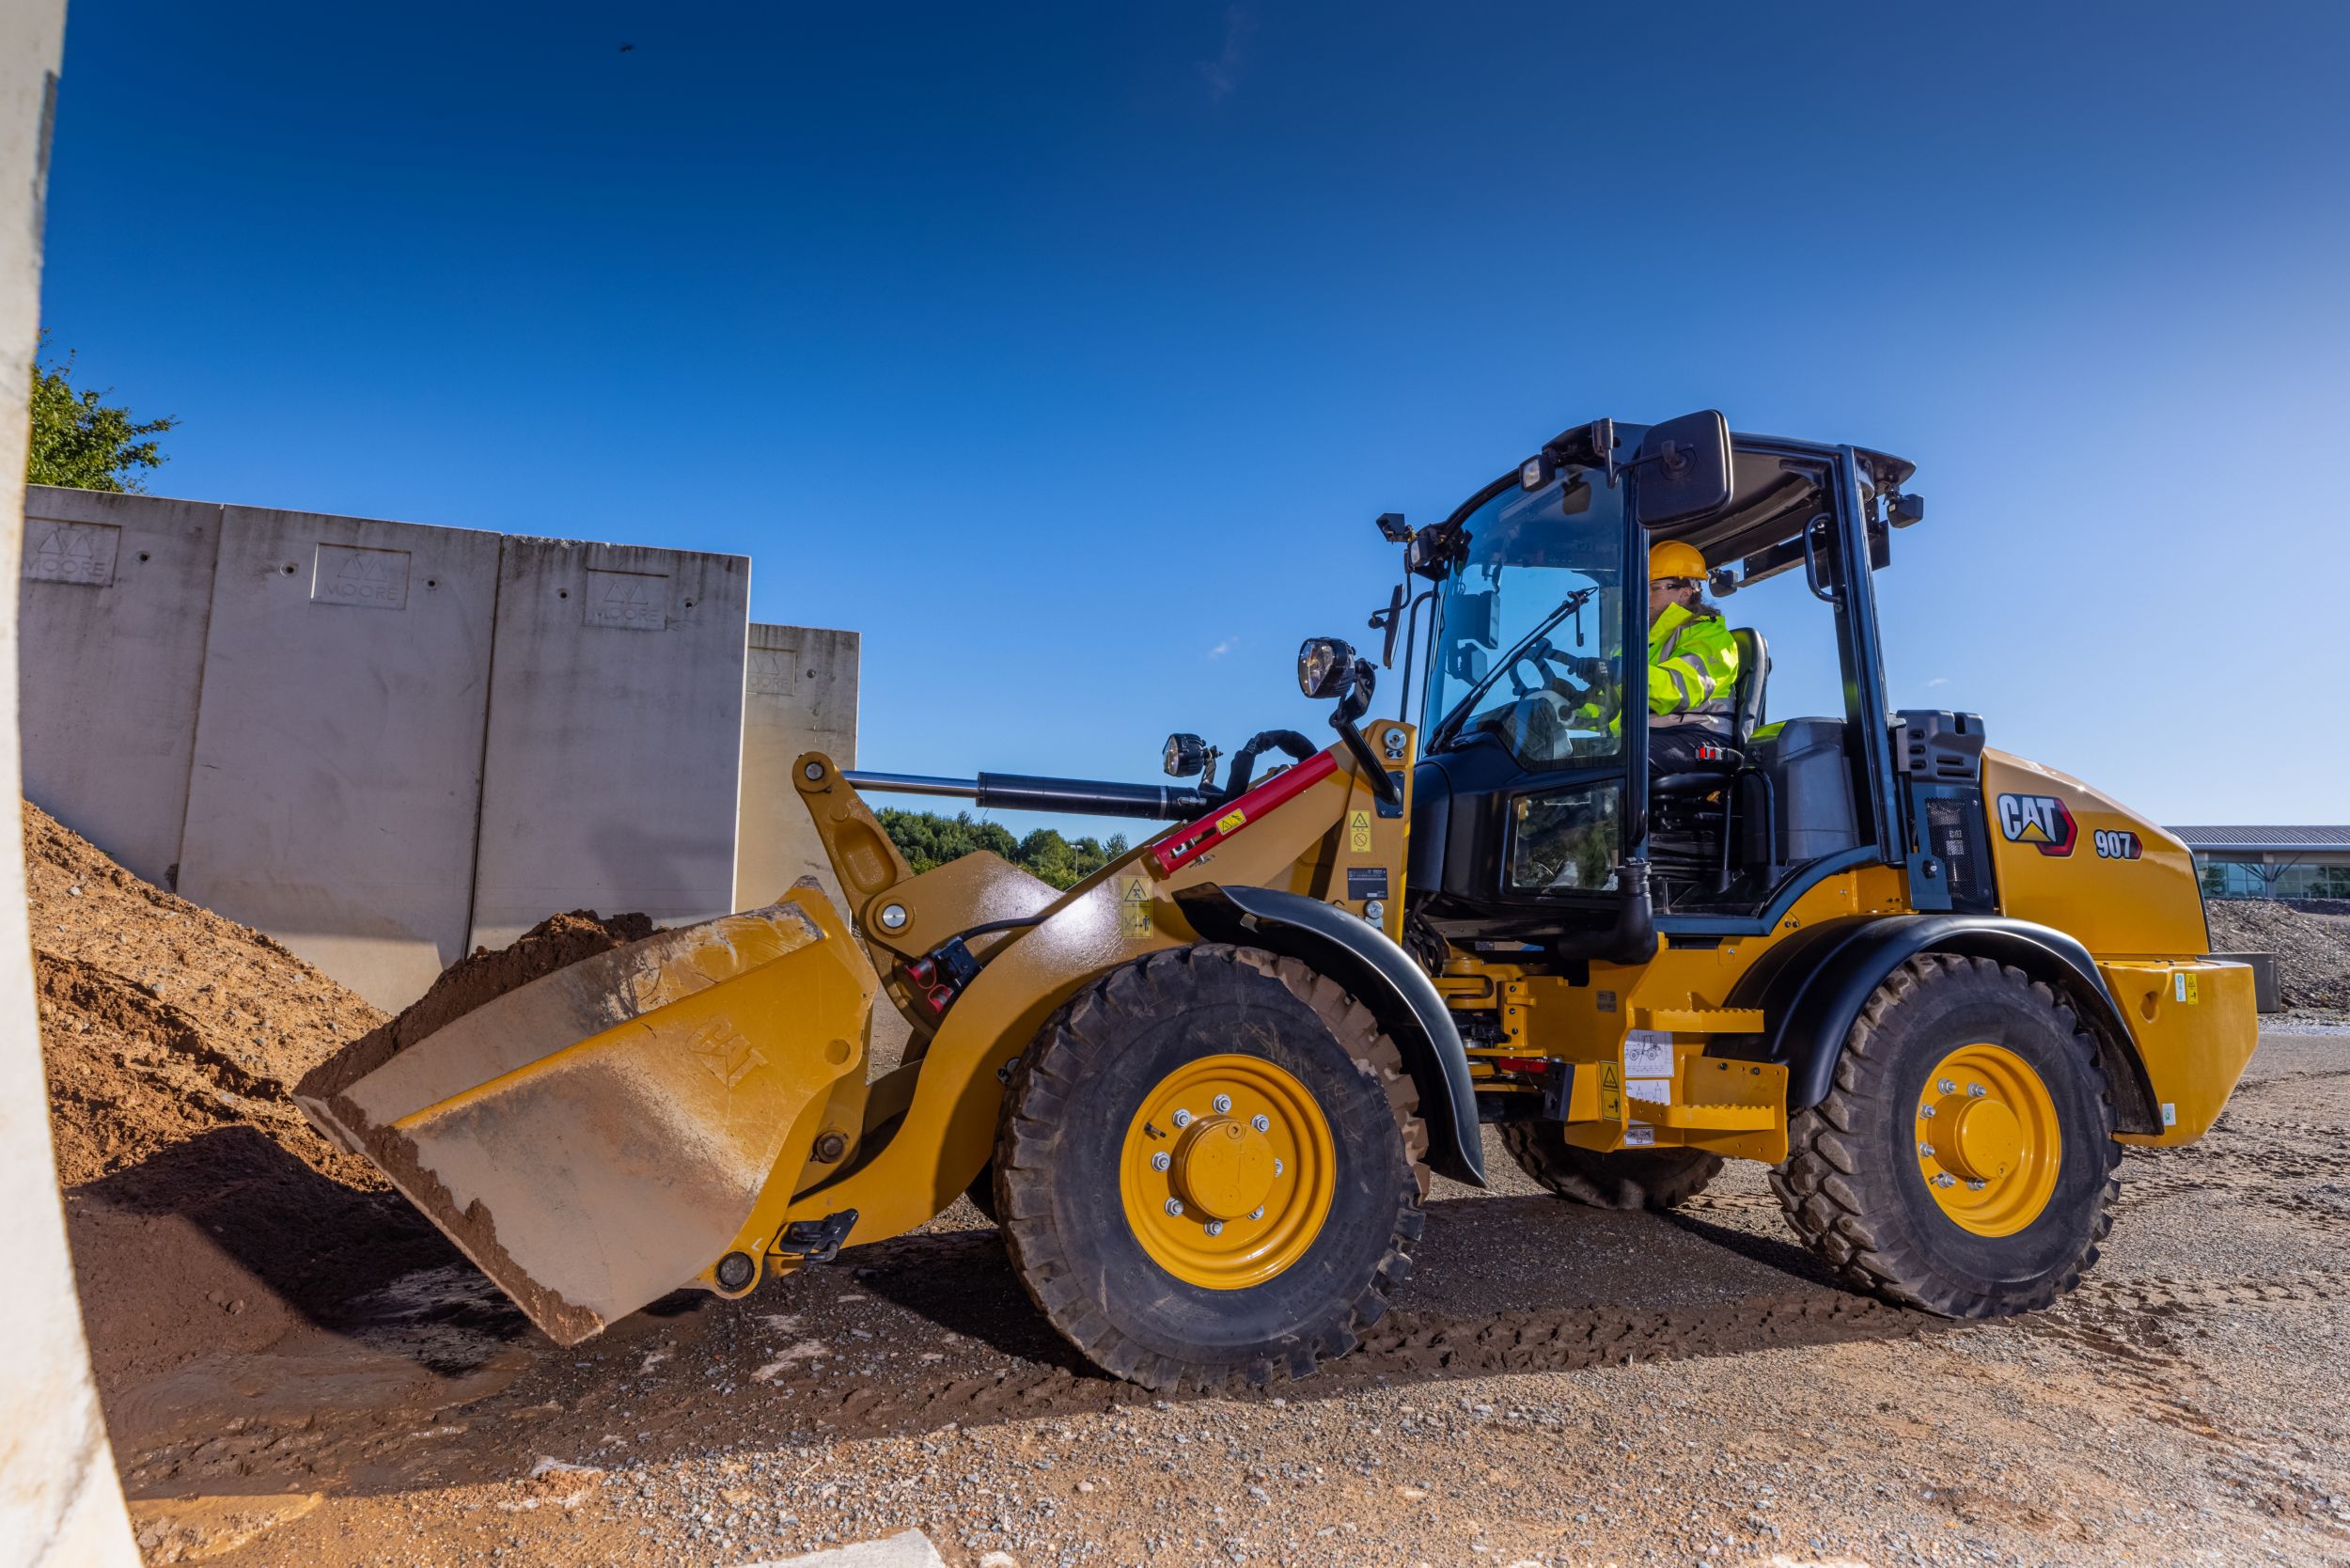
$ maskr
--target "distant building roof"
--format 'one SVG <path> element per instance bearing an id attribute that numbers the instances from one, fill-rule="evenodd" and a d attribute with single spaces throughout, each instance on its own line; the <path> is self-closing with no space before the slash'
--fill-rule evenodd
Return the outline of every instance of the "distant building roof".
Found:
<path id="1" fill-rule="evenodd" d="M 2223 850 L 2244 850 L 2307 853 L 2337 850 L 2350 852 L 2350 825 L 2192 825 L 2169 828 L 2194 851 Z"/>

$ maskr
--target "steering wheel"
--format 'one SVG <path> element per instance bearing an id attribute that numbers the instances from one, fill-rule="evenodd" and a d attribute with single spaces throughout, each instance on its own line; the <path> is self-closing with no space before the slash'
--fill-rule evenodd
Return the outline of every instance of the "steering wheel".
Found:
<path id="1" fill-rule="evenodd" d="M 1530 664 L 1538 675 L 1541 687 L 1559 688 L 1562 680 L 1573 682 L 1575 688 L 1568 694 L 1581 700 L 1601 684 L 1606 674 L 1605 660 L 1564 652 L 1544 637 L 1538 637 L 1519 652 L 1507 672 L 1517 696 L 1525 697 L 1537 686 L 1521 681 L 1516 670 L 1519 664 Z"/>

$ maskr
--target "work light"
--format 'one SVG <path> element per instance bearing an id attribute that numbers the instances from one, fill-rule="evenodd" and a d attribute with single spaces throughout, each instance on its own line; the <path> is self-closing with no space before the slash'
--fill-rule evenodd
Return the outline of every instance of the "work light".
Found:
<path id="1" fill-rule="evenodd" d="M 1337 698 L 1345 696 L 1353 685 L 1356 652 L 1350 643 L 1333 637 L 1310 638 L 1301 646 L 1298 660 L 1298 674 L 1301 690 L 1308 698 Z"/>

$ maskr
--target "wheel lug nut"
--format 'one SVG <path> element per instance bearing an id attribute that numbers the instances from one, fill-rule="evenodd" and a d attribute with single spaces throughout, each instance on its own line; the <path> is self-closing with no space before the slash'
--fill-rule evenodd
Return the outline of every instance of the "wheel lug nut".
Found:
<path id="1" fill-rule="evenodd" d="M 1250 1212 L 1247 1217 L 1253 1221 L 1263 1219 L 1265 1209 L 1261 1205 Z"/>
<path id="2" fill-rule="evenodd" d="M 1214 1097 L 1213 1107 L 1216 1113 L 1221 1114 L 1227 1113 L 1230 1110 L 1232 1103 L 1229 1095 L 1220 1093 Z"/>
<path id="3" fill-rule="evenodd" d="M 1955 1184 L 1955 1179 L 1946 1172 L 1936 1175 L 1934 1179 L 1935 1184 L 1940 1187 L 1947 1188 Z"/>
<path id="4" fill-rule="evenodd" d="M 1204 1226 L 1205 1233 L 1212 1237 L 1220 1235 L 1224 1229 L 1224 1223 L 1220 1220 L 1211 1220 Z"/>
<path id="5" fill-rule="evenodd" d="M 1969 1083 L 1967 1092 L 1970 1098 L 1983 1098 L 1987 1093 L 1986 1087 L 1979 1083 Z"/>
<path id="6" fill-rule="evenodd" d="M 1919 1119 L 1931 1119 L 1936 1114 L 1936 1107 L 1931 1105 L 1922 1105 L 1918 1112 Z"/>
<path id="7" fill-rule="evenodd" d="M 1983 1191 L 1987 1184 L 1985 1181 L 1981 1179 L 1969 1179 L 1966 1184 L 1970 1191 Z"/>
<path id="8" fill-rule="evenodd" d="M 1163 1172 L 1171 1168 L 1171 1156 L 1164 1151 L 1152 1155 L 1151 1165 L 1154 1170 Z"/>
<path id="9" fill-rule="evenodd" d="M 1957 1086 L 1953 1080 L 1946 1077 L 1938 1080 L 1936 1086 L 1940 1092 L 1946 1095 L 1957 1093 Z"/>
<path id="10" fill-rule="evenodd" d="M 1169 1216 L 1180 1217 L 1184 1212 L 1184 1207 L 1181 1200 L 1170 1197 L 1165 1203 L 1166 1212 Z"/>
<path id="11" fill-rule="evenodd" d="M 1252 1117 L 1250 1123 L 1253 1129 L 1261 1134 L 1269 1132 L 1269 1120 L 1265 1115 L 1260 1114 Z"/>
<path id="12" fill-rule="evenodd" d="M 1187 1109 L 1180 1108 L 1173 1113 L 1172 1120 L 1175 1126 L 1180 1129 L 1186 1127 L 1193 1119 L 1192 1114 Z"/>
<path id="13" fill-rule="evenodd" d="M 1918 1146 L 1919 1153 L 1921 1158 L 1930 1159 L 1935 1157 L 1935 1146 L 1930 1143 L 1921 1141 Z"/>
<path id="14" fill-rule="evenodd" d="M 1284 1166 L 1282 1161 L 1277 1158 L 1274 1163 L 1274 1175 L 1277 1178 L 1284 1174 Z"/>

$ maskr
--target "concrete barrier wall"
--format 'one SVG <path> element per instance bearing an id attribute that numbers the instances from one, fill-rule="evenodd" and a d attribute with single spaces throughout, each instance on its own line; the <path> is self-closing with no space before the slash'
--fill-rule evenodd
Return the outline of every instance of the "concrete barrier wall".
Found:
<path id="1" fill-rule="evenodd" d="M 380 1006 L 412 999 L 466 949 L 501 541 L 496 534 L 230 506 L 222 522 L 178 886 L 185 897 L 268 933 Z"/>
<path id="2" fill-rule="evenodd" d="M 790 773 L 794 759 L 809 749 L 825 750 L 841 769 L 855 767 L 860 637 L 856 632 L 756 623 L 749 626 L 743 731 L 742 794 L 737 835 L 735 884 L 740 901 L 754 905 L 770 902 L 806 876 L 815 876 L 845 916 L 851 916 Z"/>
<path id="3" fill-rule="evenodd" d="M 507 540 L 499 597 L 473 923 L 475 944 L 501 947 L 551 913 L 588 906 L 602 912 L 642 911 L 662 923 L 680 923 L 732 911 L 749 580 L 748 558 L 535 539 Z"/>
<path id="4" fill-rule="evenodd" d="M 424 525 L 35 487 L 38 549 L 20 572 L 26 794 L 140 874 L 272 934 L 383 1008 L 402 1007 L 473 943 L 501 945 L 552 913 L 585 906 L 677 923 L 734 908 L 749 576 L 746 557 L 520 538 Z M 794 666 L 810 692 L 845 688 L 854 744 L 854 637 L 845 673 Z M 767 723 L 768 751 L 806 745 Z"/>
<path id="5" fill-rule="evenodd" d="M 168 886 L 179 857 L 223 507 L 153 497 L 37 487 L 29 494 L 19 598 L 23 646 L 31 652 L 20 697 L 26 793 L 142 877 Z"/>

